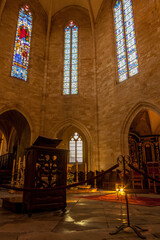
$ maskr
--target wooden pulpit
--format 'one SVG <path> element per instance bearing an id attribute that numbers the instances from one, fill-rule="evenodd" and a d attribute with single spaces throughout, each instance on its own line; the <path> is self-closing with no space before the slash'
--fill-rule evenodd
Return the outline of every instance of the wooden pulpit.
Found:
<path id="1" fill-rule="evenodd" d="M 56 139 L 50 139 L 45 137 L 39 136 L 32 146 L 27 149 L 26 160 L 26 164 L 24 184 L 24 188 L 30 190 L 24 191 L 23 196 L 23 207 L 25 212 L 27 211 L 30 215 L 33 211 L 61 209 L 64 211 L 66 207 L 66 189 L 67 165 L 68 150 L 60 149 L 56 148 L 62 140 Z"/>

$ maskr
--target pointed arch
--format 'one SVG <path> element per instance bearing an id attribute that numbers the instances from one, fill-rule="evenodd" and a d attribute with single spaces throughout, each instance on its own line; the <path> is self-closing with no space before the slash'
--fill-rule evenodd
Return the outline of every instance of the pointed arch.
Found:
<path id="1" fill-rule="evenodd" d="M 19 12 L 18 19 L 16 35 L 15 44 L 14 50 L 12 67 L 11 76 L 14 77 L 27 81 L 28 66 L 29 62 L 30 44 L 31 40 L 32 24 L 32 15 L 31 13 L 28 5 L 24 5 L 20 10 Z"/>
<path id="2" fill-rule="evenodd" d="M 27 121 L 30 128 L 31 134 L 30 143 L 31 145 L 36 138 L 36 134 L 35 132 L 36 126 L 34 124 L 34 122 L 32 118 L 30 116 L 29 112 L 23 109 L 25 108 L 20 106 L 21 105 L 15 104 L 8 104 L 8 105 L 0 109 L 0 116 L 6 112 L 12 111 L 16 111 L 20 113 L 26 120 Z"/>
<path id="3" fill-rule="evenodd" d="M 145 102 L 139 102 L 128 112 L 127 116 L 126 116 L 121 129 L 121 153 L 125 155 L 129 153 L 128 144 L 128 136 L 130 127 L 132 122 L 136 116 L 141 110 L 146 109 L 151 110 L 160 115 L 160 109 L 155 105 L 151 103 Z"/>
<path id="4" fill-rule="evenodd" d="M 87 128 L 81 123 L 79 121 L 70 118 L 57 124 L 52 130 L 53 134 L 53 137 L 56 138 L 58 137 L 59 133 L 65 131 L 71 127 L 73 127 L 78 131 L 83 134 L 87 142 L 87 147 L 88 169 L 92 169 L 93 167 L 93 148 L 92 150 L 93 143 L 91 135 Z"/>

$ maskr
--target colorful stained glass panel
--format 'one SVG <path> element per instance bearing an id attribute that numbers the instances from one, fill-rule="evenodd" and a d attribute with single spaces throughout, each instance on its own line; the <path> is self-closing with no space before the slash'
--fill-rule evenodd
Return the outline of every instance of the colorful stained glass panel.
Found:
<path id="1" fill-rule="evenodd" d="M 117 52 L 118 70 L 119 77 L 119 81 L 123 81 L 123 80 L 127 79 L 127 71 L 126 56 L 125 43 L 124 36 L 123 23 L 122 10 L 122 6 L 121 1 L 117 0 L 114 8 L 114 12 L 115 28 L 116 38 Z"/>
<path id="2" fill-rule="evenodd" d="M 138 73 L 138 60 L 136 46 L 135 32 L 134 25 L 133 12 L 132 5 L 132 1 L 130 0 L 123 0 L 124 16 L 125 28 L 126 36 L 126 40 L 128 60 L 129 75 L 130 77 Z M 133 70 L 134 68 L 134 72 Z"/>
<path id="3" fill-rule="evenodd" d="M 138 60 L 136 46 L 135 32 L 133 14 L 132 4 L 132 0 L 117 0 L 114 7 L 114 12 L 115 30 L 116 36 L 117 54 L 118 68 L 119 80 L 120 82 L 128 78 L 128 72 L 130 77 L 138 73 Z M 126 55 L 126 51 L 127 49 L 127 53 Z M 128 65 L 128 69 L 127 71 L 127 67 Z M 125 28 L 125 33 L 124 31 Z"/>
<path id="4" fill-rule="evenodd" d="M 65 29 L 65 38 L 64 57 L 64 75 L 63 92 L 64 96 L 66 94 L 77 94 L 78 92 L 78 82 L 77 84 L 78 74 L 78 28 L 74 22 L 72 21 L 71 20 L 69 24 Z M 64 83 L 68 82 L 67 83 L 67 84 Z"/>
<path id="5" fill-rule="evenodd" d="M 16 36 L 15 43 L 13 59 L 11 75 L 13 77 L 19 78 L 25 81 L 27 81 L 27 75 L 29 59 L 30 47 L 31 38 L 32 26 L 32 16 L 28 5 L 26 5 L 20 9 L 19 14 L 17 26 Z"/>

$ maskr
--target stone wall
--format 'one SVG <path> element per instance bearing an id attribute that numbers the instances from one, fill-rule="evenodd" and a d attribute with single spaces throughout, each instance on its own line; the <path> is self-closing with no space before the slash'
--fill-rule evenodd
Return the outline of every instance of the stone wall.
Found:
<path id="1" fill-rule="evenodd" d="M 45 131 L 47 136 L 48 134 L 51 138 L 55 133 L 55 126 L 63 121 L 65 123 L 60 126 L 59 131 L 63 129 L 60 128 L 66 128 L 65 121 L 68 121 L 68 126 L 71 125 L 75 127 L 84 133 L 80 125 L 83 125 L 90 134 L 93 141 L 93 147 L 94 151 L 93 158 L 95 157 L 96 124 L 95 113 L 95 88 L 93 66 L 93 44 L 90 21 L 89 16 L 87 11 L 80 7 L 72 6 L 64 9 L 59 12 L 53 17 L 52 21 L 52 25 L 50 39 L 48 70 L 46 106 Z M 78 26 L 79 30 L 79 43 L 78 66 L 78 95 L 62 95 L 63 87 L 63 77 L 64 55 L 64 31 L 66 24 L 71 20 L 76 22 Z"/>
<path id="2" fill-rule="evenodd" d="M 47 28 L 47 16 L 40 4 L 38 0 L 28 0 L 33 16 L 33 24 L 28 75 L 28 82 L 10 76 L 12 64 L 14 45 L 17 23 L 19 8 L 24 4 L 24 0 L 7 0 L 2 16 L 0 26 L 0 114 L 7 110 L 16 110 L 22 113 L 29 123 L 31 130 L 31 144 L 41 131 L 40 127 L 42 108 L 42 91 L 46 80 L 45 109 L 44 134 L 49 137 L 57 137 L 61 132 L 61 136 L 65 136 L 66 129 L 72 127 L 79 130 L 83 133 L 89 147 L 90 151 L 88 158 L 91 170 L 94 170 L 97 154 L 96 113 L 96 93 L 94 73 L 94 54 L 93 37 L 91 29 L 91 24 L 88 11 L 86 9 L 76 6 L 66 7 L 54 15 L 52 19 L 49 47 L 49 57 L 47 73 L 47 78 L 44 80 L 45 48 Z M 128 79 L 121 83 L 118 83 L 116 48 L 114 28 L 113 8 L 114 4 L 113 0 L 104 0 L 98 15 L 95 28 L 96 34 L 96 51 L 98 96 L 98 120 L 100 163 L 100 169 L 106 169 L 115 163 L 118 155 L 122 153 L 127 153 L 128 139 L 128 132 L 131 121 L 136 114 L 143 108 L 148 108 L 160 114 L 160 90 L 159 86 L 160 72 L 160 59 L 159 55 L 160 29 L 159 19 L 160 11 L 160 4 L 158 0 L 138 1 L 132 0 L 139 65 L 139 74 Z M 79 62 L 78 79 L 79 93 L 76 95 L 63 96 L 62 92 L 63 86 L 64 45 L 64 31 L 65 25 L 69 20 L 74 20 L 78 24 L 79 30 Z"/>
<path id="3" fill-rule="evenodd" d="M 7 0 L 5 6 L 2 16 L 0 26 L 0 92 L 0 114 L 6 110 L 12 110 L 14 109 L 19 111 L 25 116 L 29 123 L 32 131 L 32 135 L 31 142 L 39 135 L 39 125 L 41 114 L 41 100 L 43 83 L 44 75 L 44 63 L 45 41 L 46 33 L 47 17 L 43 9 L 37 0 L 33 1 L 29 0 L 27 2 L 30 7 L 33 17 L 33 21 L 31 41 L 30 55 L 28 73 L 28 78 L 27 82 L 13 77 L 11 77 L 11 72 L 15 40 L 17 24 L 18 16 L 20 8 L 26 3 L 25 1 L 11 0 Z"/>
<path id="4" fill-rule="evenodd" d="M 160 109 L 160 90 L 159 86 L 160 72 L 159 64 L 160 66 L 159 48 L 160 37 L 159 30 L 160 32 L 159 17 L 160 5 L 157 1 L 151 0 L 147 1 L 140 0 L 138 1 L 132 0 L 133 4 L 133 11 L 137 46 L 139 66 L 139 74 L 136 75 L 128 79 L 121 83 L 118 83 L 116 49 L 113 12 L 114 1 L 108 0 L 109 1 L 104 1 L 98 16 L 96 23 L 97 51 L 97 76 L 98 88 L 99 110 L 99 127 L 100 149 L 101 168 L 105 169 L 113 164 L 119 154 L 123 153 L 127 154 L 127 142 L 124 149 L 123 136 L 125 132 L 124 127 L 125 120 L 130 118 L 128 115 L 135 111 L 137 105 L 139 109 L 150 106 L 153 110 Z M 127 139 L 128 135 L 124 138 Z"/>

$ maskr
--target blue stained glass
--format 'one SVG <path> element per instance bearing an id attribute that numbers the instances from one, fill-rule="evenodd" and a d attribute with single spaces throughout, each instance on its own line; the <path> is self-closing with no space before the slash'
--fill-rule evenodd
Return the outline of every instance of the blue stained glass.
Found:
<path id="1" fill-rule="evenodd" d="M 63 88 L 63 95 L 68 95 L 70 92 L 70 90 L 66 88 Z"/>
<path id="2" fill-rule="evenodd" d="M 123 4 L 127 3 L 129 0 L 123 0 Z"/>
<path id="3" fill-rule="evenodd" d="M 70 65 L 65 65 L 64 68 L 65 72 L 66 70 L 69 71 L 70 71 Z"/>
<path id="4" fill-rule="evenodd" d="M 77 59 L 78 55 L 76 54 L 72 54 L 72 59 Z"/>
<path id="5" fill-rule="evenodd" d="M 64 84 L 64 88 L 68 88 L 69 90 L 69 83 L 65 82 Z"/>
<path id="6" fill-rule="evenodd" d="M 72 34 L 72 38 L 73 37 L 77 39 L 77 32 L 73 32 Z"/>
<path id="7" fill-rule="evenodd" d="M 131 6 L 125 9 L 124 7 L 124 17 L 126 17 L 131 11 L 132 13 L 132 7 Z"/>
<path id="8" fill-rule="evenodd" d="M 137 53 L 135 51 L 134 53 L 129 55 L 128 58 L 128 62 L 130 62 L 137 58 Z"/>
<path id="9" fill-rule="evenodd" d="M 115 17 L 115 23 L 119 23 L 118 22 L 122 21 L 122 16 L 120 14 L 119 16 Z"/>
<path id="10" fill-rule="evenodd" d="M 124 59 L 126 59 L 126 57 L 123 51 L 120 55 L 117 55 L 118 60 L 121 61 Z"/>
<path id="11" fill-rule="evenodd" d="M 116 24 L 116 29 L 120 29 L 118 28 L 123 27 L 123 21 L 121 21 Z"/>
<path id="12" fill-rule="evenodd" d="M 126 79 L 127 78 L 127 74 L 126 57 L 125 43 L 124 38 L 123 22 L 122 13 L 122 8 L 121 1 L 117 0 L 114 8 L 114 12 L 115 26 L 116 39 L 117 51 L 118 71 L 119 75 L 119 81 L 122 81 Z"/>
<path id="13" fill-rule="evenodd" d="M 72 77 L 75 76 L 77 76 L 77 72 L 76 69 L 72 71 Z"/>
<path id="14" fill-rule="evenodd" d="M 132 39 L 131 40 L 127 42 L 127 47 L 128 49 L 132 47 L 134 45 L 135 48 L 136 42 L 135 38 L 134 38 Z"/>
<path id="15" fill-rule="evenodd" d="M 77 38 L 73 38 L 72 41 L 73 43 L 77 43 L 78 41 L 78 39 Z"/>
<path id="16" fill-rule="evenodd" d="M 78 60 L 73 60 L 72 58 L 72 63 L 73 65 L 78 64 Z"/>
<path id="17" fill-rule="evenodd" d="M 124 44 L 121 48 L 117 49 L 117 54 L 125 53 L 125 46 Z"/>
<path id="18" fill-rule="evenodd" d="M 27 73 L 29 60 L 30 46 L 31 39 L 32 25 L 32 16 L 30 12 L 29 7 L 30 6 L 26 5 L 24 7 L 20 9 L 19 14 L 17 26 L 16 36 L 15 43 L 13 59 L 12 67 L 11 76 L 22 79 L 22 80 L 27 81 Z"/>
<path id="19" fill-rule="evenodd" d="M 132 18 L 133 18 L 133 11 L 130 12 L 130 13 L 125 16 L 125 21 L 127 21 Z"/>
<path id="20" fill-rule="evenodd" d="M 77 87 L 75 88 L 71 88 L 71 94 L 78 94 L 78 90 Z"/>
<path id="21" fill-rule="evenodd" d="M 130 63 L 129 64 L 129 69 L 135 68 L 138 67 L 138 62 L 136 58 L 135 60 Z"/>
<path id="22" fill-rule="evenodd" d="M 77 65 L 72 65 L 72 71 L 75 70 L 79 69 L 78 68 Z"/>
<path id="23" fill-rule="evenodd" d="M 119 70 L 119 76 L 127 73 L 127 67 L 126 66 L 120 69 Z"/>
<path id="24" fill-rule="evenodd" d="M 70 55 L 69 54 L 65 54 L 65 60 L 70 59 Z"/>
<path id="25" fill-rule="evenodd" d="M 68 71 L 64 71 L 64 76 L 70 76 L 70 72 Z"/>
<path id="26" fill-rule="evenodd" d="M 122 59 L 124 60 L 118 62 L 118 68 L 121 69 L 125 64 L 126 66 L 126 59 Z"/>
<path id="27" fill-rule="evenodd" d="M 138 74 L 139 70 L 138 71 L 138 67 L 134 68 L 129 70 L 129 76 L 131 77 L 137 74 Z"/>
<path id="28" fill-rule="evenodd" d="M 72 49 L 72 53 L 78 53 L 78 49 L 77 48 L 73 48 L 75 49 Z"/>
<path id="29" fill-rule="evenodd" d="M 77 82 L 72 82 L 71 85 L 71 89 L 73 89 L 77 90 Z"/>
<path id="30" fill-rule="evenodd" d="M 134 31 L 134 25 L 129 26 L 131 27 L 125 28 L 126 32 L 126 34 L 128 34 L 132 31 Z"/>
<path id="31" fill-rule="evenodd" d="M 67 44 L 68 43 L 69 44 L 70 43 L 70 39 L 66 38 L 65 44 L 66 43 Z"/>
<path id="32" fill-rule="evenodd" d="M 64 82 L 69 82 L 70 81 L 70 77 L 65 76 L 64 78 Z"/>
<path id="33" fill-rule="evenodd" d="M 134 23 L 133 24 L 133 19 L 129 19 L 128 21 L 125 21 L 125 27 L 127 28 L 133 25 Z"/>
<path id="34" fill-rule="evenodd" d="M 70 32 L 66 32 L 65 34 L 65 38 L 68 39 L 70 39 Z"/>
<path id="35" fill-rule="evenodd" d="M 118 35 L 117 36 L 117 41 L 124 39 L 124 34 L 122 33 Z"/>
<path id="36" fill-rule="evenodd" d="M 118 41 L 117 44 L 117 48 L 119 48 L 123 46 L 125 44 L 124 39 L 122 39 Z M 117 36 L 117 38 L 118 38 L 118 37 Z"/>
<path id="37" fill-rule="evenodd" d="M 136 41 L 135 36 L 134 23 L 133 14 L 132 5 L 132 1 L 130 0 L 123 0 L 124 10 L 124 16 L 125 26 L 126 36 L 127 52 L 128 60 L 129 76 L 132 76 L 138 73 L 138 62 L 137 58 Z M 131 70 L 134 69 L 134 71 Z"/>
<path id="38" fill-rule="evenodd" d="M 130 31 L 130 33 L 126 35 L 126 40 L 127 42 L 131 40 L 131 39 L 135 37 L 135 34 L 133 30 L 131 33 Z"/>
<path id="39" fill-rule="evenodd" d="M 133 46 L 127 50 L 128 56 L 134 53 L 134 52 L 138 52 L 137 51 L 135 46 Z"/>
<path id="40" fill-rule="evenodd" d="M 72 82 L 77 82 L 77 76 L 72 76 Z"/>
<path id="41" fill-rule="evenodd" d="M 65 49 L 65 52 L 64 50 L 65 54 L 70 54 L 70 49 L 66 48 L 68 49 Z"/>
<path id="42" fill-rule="evenodd" d="M 72 49 L 75 48 L 79 47 L 78 46 L 77 43 L 72 43 Z"/>
<path id="43" fill-rule="evenodd" d="M 64 65 L 65 65 L 68 64 L 66 65 L 70 64 L 70 60 L 64 60 Z"/>
<path id="44" fill-rule="evenodd" d="M 124 1 L 124 0 L 123 1 L 123 3 L 124 9 L 125 9 L 132 6 L 131 0 Z"/>
<path id="45" fill-rule="evenodd" d="M 127 70 L 126 73 L 122 75 L 119 76 L 119 81 L 121 82 L 127 79 Z"/>
<path id="46" fill-rule="evenodd" d="M 65 37 L 64 56 L 64 74 L 63 93 L 64 95 L 69 94 L 77 94 L 78 92 L 77 82 L 78 76 L 78 28 L 74 22 L 72 21 L 70 21 L 70 22 L 66 28 L 65 29 Z M 73 83 L 74 81 L 74 85 Z"/>
<path id="47" fill-rule="evenodd" d="M 65 49 L 70 49 L 70 44 L 66 44 L 65 42 Z"/>
<path id="48" fill-rule="evenodd" d="M 121 13 L 121 9 L 120 8 L 116 11 L 115 11 L 114 15 L 115 13 L 115 17 L 119 16 Z"/>

